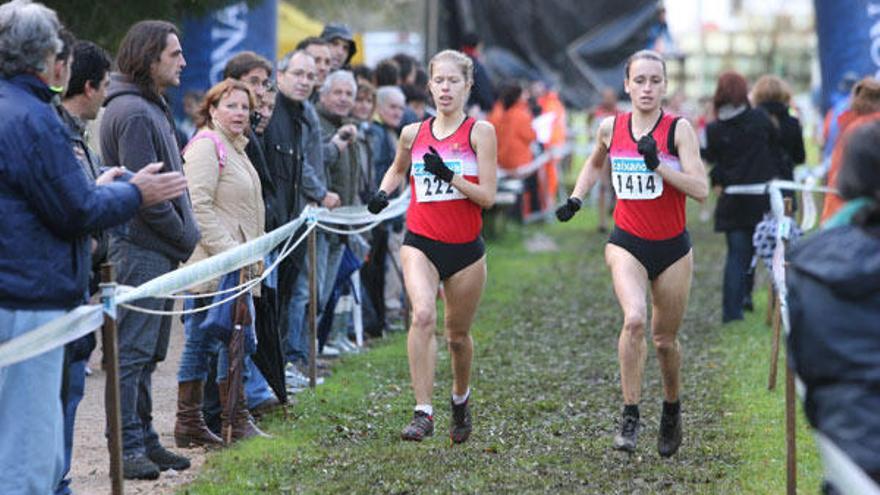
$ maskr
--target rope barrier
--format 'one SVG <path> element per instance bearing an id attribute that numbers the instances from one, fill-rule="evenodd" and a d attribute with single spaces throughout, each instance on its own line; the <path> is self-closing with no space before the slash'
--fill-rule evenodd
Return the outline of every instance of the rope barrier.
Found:
<path id="1" fill-rule="evenodd" d="M 255 263 L 260 260 L 285 240 L 289 241 L 303 224 L 310 220 L 310 229 L 321 223 L 356 226 L 377 224 L 382 221 L 398 217 L 406 211 L 410 194 L 408 190 L 390 202 L 389 207 L 377 215 L 370 214 L 365 207 L 343 207 L 333 211 L 308 205 L 297 218 L 258 238 L 219 254 L 165 274 L 137 287 L 117 289 L 115 307 L 103 308 L 99 305 L 83 305 L 60 317 L 6 342 L 0 343 L 0 367 L 5 367 L 30 358 L 74 340 L 94 331 L 103 324 L 103 310 L 112 315 L 118 306 L 137 311 L 157 311 L 134 306 L 132 302 L 146 298 L 163 298 L 212 280 L 226 273 Z M 345 234 L 352 234 L 358 231 L 340 231 Z M 247 283 L 248 289 L 252 288 L 252 281 Z M 242 290 L 242 286 L 233 289 Z"/>

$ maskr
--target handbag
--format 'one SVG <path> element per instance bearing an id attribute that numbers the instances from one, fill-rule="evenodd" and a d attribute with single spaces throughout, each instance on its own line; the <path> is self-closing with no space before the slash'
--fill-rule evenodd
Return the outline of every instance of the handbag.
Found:
<path id="1" fill-rule="evenodd" d="M 236 325 L 240 325 L 244 331 L 244 349 L 246 354 L 252 354 L 256 351 L 257 343 L 253 321 L 254 307 L 253 298 L 249 290 L 236 297 L 209 309 L 204 320 L 199 326 L 199 330 L 205 332 L 217 338 L 228 345 Z M 218 293 L 212 298 L 212 305 L 230 297 L 230 292 L 225 292 L 239 285 L 242 277 L 240 270 L 236 270 L 221 277 L 218 288 Z"/>

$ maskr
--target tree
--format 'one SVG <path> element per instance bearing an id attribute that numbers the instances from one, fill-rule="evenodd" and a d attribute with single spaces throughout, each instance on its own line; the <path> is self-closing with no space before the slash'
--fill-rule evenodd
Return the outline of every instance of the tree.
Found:
<path id="1" fill-rule="evenodd" d="M 123 2 L 116 0 L 42 0 L 44 4 L 57 12 L 62 23 L 74 33 L 77 38 L 90 40 L 102 46 L 110 51 L 115 52 L 121 40 L 132 24 L 142 20 L 151 19 L 165 20 L 179 25 L 186 16 L 200 16 L 216 9 L 240 2 L 245 4 L 240 0 L 151 0 L 147 1 L 131 0 Z M 245 0 L 249 6 L 259 5 L 263 0 Z"/>

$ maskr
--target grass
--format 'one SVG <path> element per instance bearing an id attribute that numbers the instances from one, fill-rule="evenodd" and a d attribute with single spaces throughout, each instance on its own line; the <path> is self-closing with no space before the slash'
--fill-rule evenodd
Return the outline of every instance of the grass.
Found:
<path id="1" fill-rule="evenodd" d="M 685 351 L 683 369 L 684 448 L 672 459 L 660 459 L 655 450 L 661 395 L 658 366 L 651 350 L 646 368 L 642 407 L 643 428 L 636 456 L 615 453 L 609 445 L 620 411 L 619 375 L 615 348 L 621 318 L 601 252 L 605 237 L 595 233 L 595 219 L 588 208 L 571 223 L 513 229 L 489 246 L 489 280 L 474 327 L 475 358 L 472 378 L 475 432 L 468 444 L 451 447 L 448 438 L 450 374 L 448 356 L 441 344 L 434 398 L 437 434 L 423 443 L 399 442 L 399 431 L 409 419 L 412 405 L 404 335 L 392 335 L 364 354 L 345 359 L 318 391 L 299 394 L 287 418 L 277 415 L 263 423 L 276 438 L 250 442 L 212 455 L 198 482 L 182 489 L 180 493 L 209 494 L 273 493 L 782 493 L 784 488 L 783 393 L 765 391 L 769 333 L 759 320 L 760 308 L 742 324 L 720 327 L 720 274 L 724 240 L 702 224 L 691 226 L 697 257 L 691 300 L 680 336 Z M 799 439 L 802 473 L 800 485 L 802 493 L 814 493 L 818 482 L 818 463 L 804 431 Z M 540 231 L 558 242 L 559 252 L 527 253 L 523 242 Z"/>

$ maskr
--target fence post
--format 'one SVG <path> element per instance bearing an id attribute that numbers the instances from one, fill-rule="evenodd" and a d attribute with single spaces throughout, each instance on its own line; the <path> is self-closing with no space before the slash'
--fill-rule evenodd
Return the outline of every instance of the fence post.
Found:
<path id="1" fill-rule="evenodd" d="M 124 490 L 124 482 L 122 468 L 121 410 L 119 392 L 119 370 L 115 298 L 116 287 L 113 263 L 104 263 L 101 267 L 101 298 L 104 311 L 104 322 L 102 328 L 103 365 L 106 373 L 105 390 L 105 410 L 108 426 L 108 446 L 110 457 L 110 467 L 111 489 L 113 495 L 122 495 Z"/>
<path id="2" fill-rule="evenodd" d="M 309 308 L 308 317 L 310 341 L 309 367 L 309 387 L 313 390 L 316 386 L 316 378 L 317 370 L 316 366 L 317 350 L 317 308 L 318 302 L 316 272 L 317 263 L 316 242 L 316 229 L 312 229 L 309 234 L 308 243 L 309 269 Z"/>
<path id="3" fill-rule="evenodd" d="M 786 479 L 786 491 L 787 495 L 796 495 L 797 491 L 797 460 L 796 437 L 796 423 L 795 404 L 796 396 L 794 374 L 791 368 L 791 364 L 786 359 L 785 380 L 785 408 L 786 430 L 786 466 L 787 470 Z M 792 215 L 792 198 L 784 198 L 784 210 L 787 217 Z M 777 313 L 776 318 L 781 320 L 781 302 L 777 301 Z M 788 241 L 783 239 L 785 253 L 787 251 Z"/>

